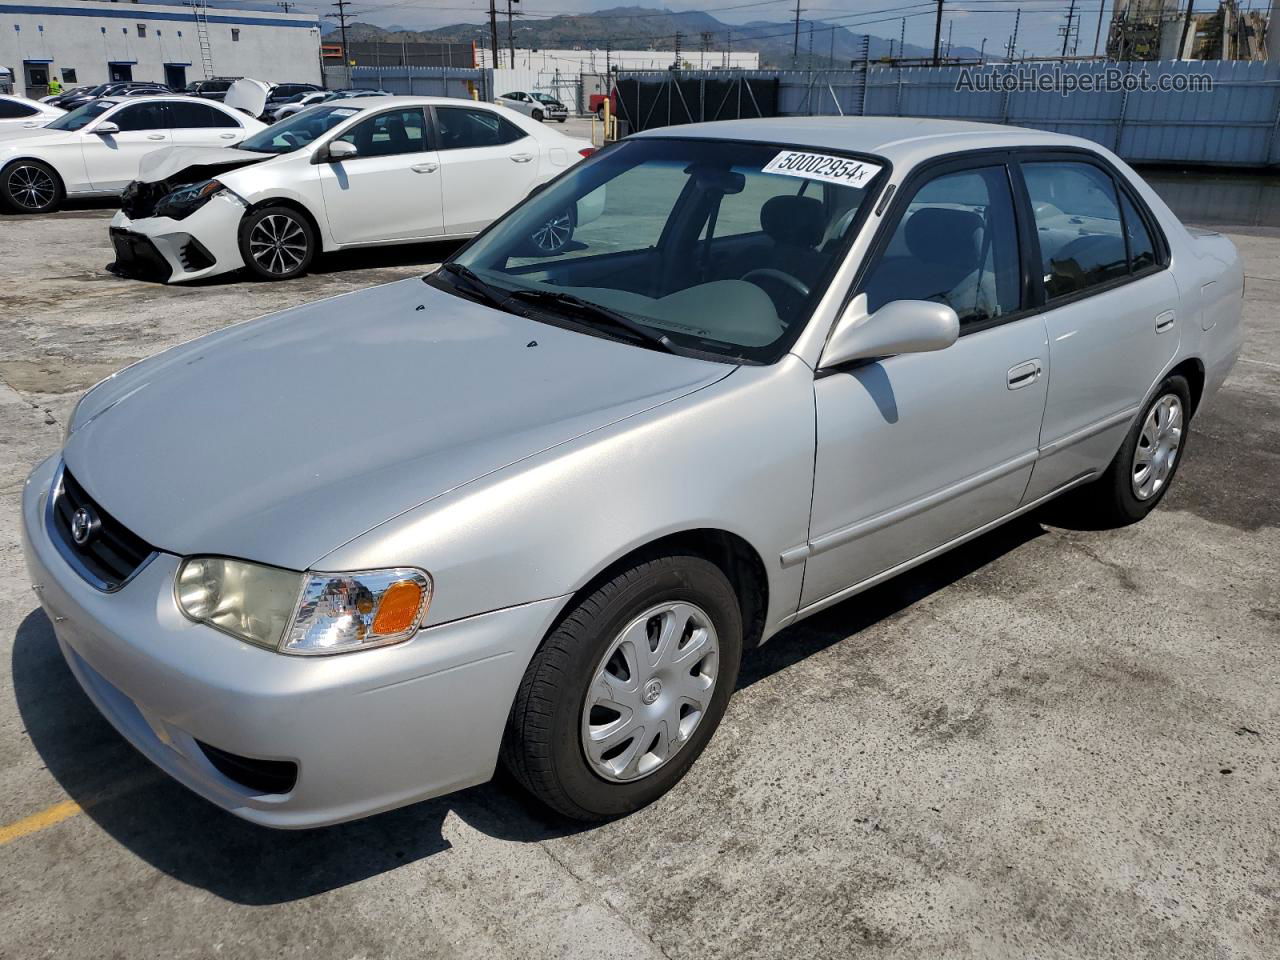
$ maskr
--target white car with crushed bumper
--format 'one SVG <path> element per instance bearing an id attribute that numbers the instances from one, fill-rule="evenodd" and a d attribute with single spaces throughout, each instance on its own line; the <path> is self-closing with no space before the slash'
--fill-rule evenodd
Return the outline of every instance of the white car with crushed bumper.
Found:
<path id="1" fill-rule="evenodd" d="M 377 96 L 337 100 L 305 110 L 228 149 L 165 151 L 152 155 L 122 197 L 122 207 L 110 224 L 117 273 L 166 282 L 190 281 L 243 269 L 264 280 L 285 280 L 304 274 L 318 254 L 354 247 L 453 239 L 473 236 L 531 192 L 594 151 L 591 143 L 554 132 L 522 115 L 486 104 L 443 98 Z M 539 227 L 531 241 L 543 253 L 557 253 L 569 243 L 576 225 L 598 214 L 599 204 L 567 209 Z"/>

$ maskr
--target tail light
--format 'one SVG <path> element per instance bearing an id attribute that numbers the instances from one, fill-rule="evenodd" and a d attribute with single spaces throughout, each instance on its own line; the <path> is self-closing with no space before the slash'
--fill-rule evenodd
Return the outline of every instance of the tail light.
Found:
<path id="1" fill-rule="evenodd" d="M 578 151 L 579 155 L 584 158 L 591 156 L 598 149 L 594 147 L 584 147 Z"/>

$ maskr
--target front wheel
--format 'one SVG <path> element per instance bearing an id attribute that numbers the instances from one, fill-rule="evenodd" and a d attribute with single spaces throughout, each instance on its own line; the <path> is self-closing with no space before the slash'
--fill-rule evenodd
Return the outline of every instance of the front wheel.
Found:
<path id="1" fill-rule="evenodd" d="M 53 168 L 39 160 L 20 160 L 5 168 L 0 174 L 0 198 L 9 209 L 22 213 L 46 213 L 55 211 L 60 207 L 65 195 L 61 179 Z"/>
<path id="2" fill-rule="evenodd" d="M 537 255 L 554 255 L 562 252 L 572 239 L 576 224 L 576 207 L 571 207 L 566 210 L 550 217 L 535 229 L 530 236 L 530 241 Z"/>
<path id="3" fill-rule="evenodd" d="M 241 221 L 239 245 L 247 269 L 257 278 L 273 281 L 292 279 L 305 273 L 315 255 L 316 243 L 315 234 L 307 218 L 295 209 L 284 206 L 268 206 L 250 213 Z"/>
<path id="4" fill-rule="evenodd" d="M 1190 391 L 1187 380 L 1178 374 L 1164 380 L 1138 417 L 1109 467 L 1100 478 L 1081 490 L 1077 503 L 1093 515 L 1092 519 L 1106 526 L 1121 526 L 1139 521 L 1152 511 L 1167 492 L 1185 450 L 1191 413 Z"/>
<path id="5" fill-rule="evenodd" d="M 531 118 L 536 121 L 542 122 L 544 118 L 544 113 L 539 109 L 534 109 L 531 114 Z"/>
<path id="6" fill-rule="evenodd" d="M 719 567 L 698 555 L 674 555 L 649 558 L 610 578 L 572 608 L 534 656 L 521 683 L 510 714 L 502 750 L 504 764 L 524 787 L 549 807 L 575 820 L 599 821 L 630 813 L 661 797 L 681 779 L 710 740 L 723 715 L 736 682 L 742 649 L 742 619 L 734 589 Z"/>

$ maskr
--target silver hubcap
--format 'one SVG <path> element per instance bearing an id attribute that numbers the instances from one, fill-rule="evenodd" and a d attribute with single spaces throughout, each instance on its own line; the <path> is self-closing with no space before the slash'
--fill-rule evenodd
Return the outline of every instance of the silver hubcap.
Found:
<path id="1" fill-rule="evenodd" d="M 1168 394 L 1159 399 L 1149 412 L 1143 424 L 1134 456 L 1131 475 L 1133 493 L 1140 500 L 1148 500 L 1164 489 L 1178 457 L 1184 426 L 1182 403 L 1176 395 Z"/>
<path id="2" fill-rule="evenodd" d="M 275 274 L 288 274 L 301 264 L 307 249 L 306 239 L 302 226 L 293 218 L 282 215 L 266 216 L 254 226 L 249 237 L 250 252 L 256 262 L 266 271 Z"/>
<path id="3" fill-rule="evenodd" d="M 55 197 L 56 187 L 51 176 L 39 167 L 21 166 L 11 172 L 9 179 L 9 191 L 12 198 L 22 206 L 32 209 L 38 209 L 48 204 Z"/>
<path id="4" fill-rule="evenodd" d="M 686 744 L 710 707 L 718 672 L 718 637 L 709 616 L 697 606 L 684 602 L 668 602 L 652 607 L 633 620 L 610 644 L 593 677 L 581 718 L 581 737 L 585 754 L 594 772 L 609 781 L 624 782 L 641 779 L 663 766 Z"/>
<path id="5" fill-rule="evenodd" d="M 536 246 L 544 252 L 556 252 L 567 243 L 572 233 L 572 222 L 570 216 L 566 213 L 549 220 L 533 233 L 532 238 Z"/>

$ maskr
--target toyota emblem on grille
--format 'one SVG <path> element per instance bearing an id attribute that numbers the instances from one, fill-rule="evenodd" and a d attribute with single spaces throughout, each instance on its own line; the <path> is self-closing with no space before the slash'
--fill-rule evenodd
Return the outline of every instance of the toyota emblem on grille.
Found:
<path id="1" fill-rule="evenodd" d="M 71 535 L 76 545 L 83 546 L 91 539 L 96 532 L 100 524 L 99 519 L 92 509 L 82 506 L 75 511 L 71 519 L 70 528 Z"/>

